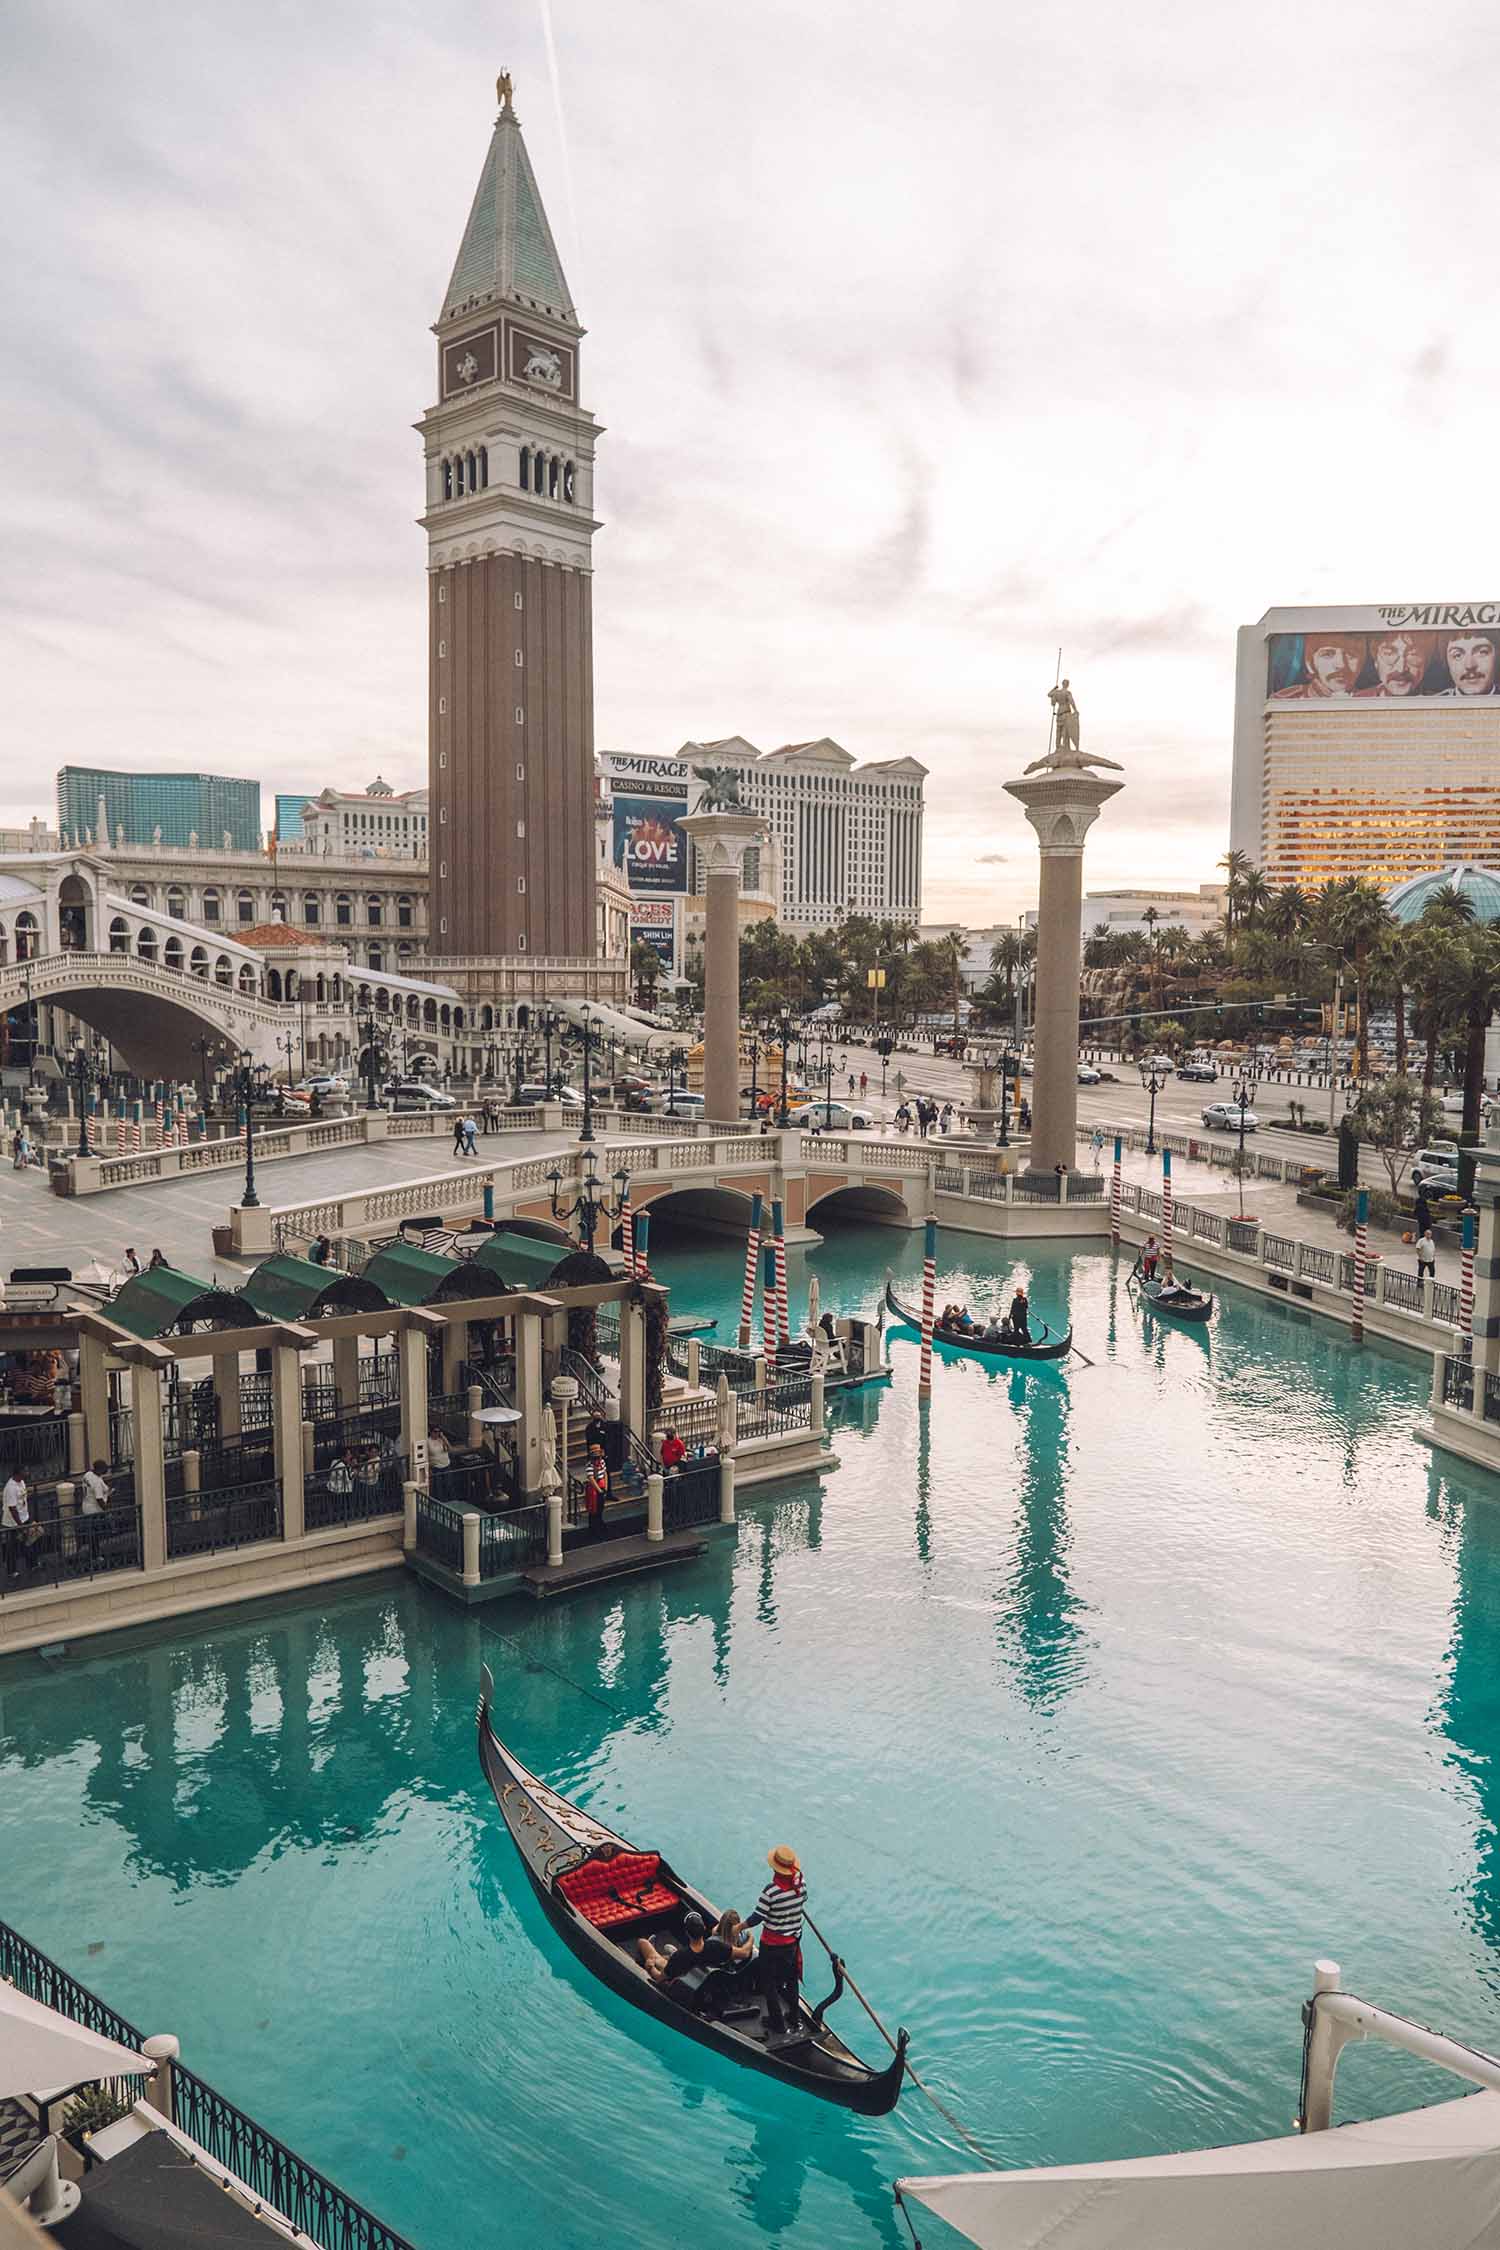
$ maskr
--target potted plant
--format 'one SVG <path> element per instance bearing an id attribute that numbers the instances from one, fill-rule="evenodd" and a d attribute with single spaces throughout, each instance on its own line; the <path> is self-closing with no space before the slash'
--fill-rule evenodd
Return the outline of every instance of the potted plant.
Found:
<path id="1" fill-rule="evenodd" d="M 131 2097 L 118 2095 L 103 2081 L 83 2089 L 72 2098 L 63 2116 L 63 2135 L 80 2155 L 86 2155 L 85 2141 L 88 2136 L 101 2130 L 127 2114 L 131 2106 Z"/>

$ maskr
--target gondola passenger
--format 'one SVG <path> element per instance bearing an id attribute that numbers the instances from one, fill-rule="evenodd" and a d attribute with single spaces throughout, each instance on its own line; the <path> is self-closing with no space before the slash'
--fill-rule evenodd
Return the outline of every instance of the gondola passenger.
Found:
<path id="1" fill-rule="evenodd" d="M 658 1950 L 649 1936 L 642 1936 L 637 1943 L 638 1956 L 654 1983 L 668 1989 L 689 1972 L 728 1967 L 731 1959 L 730 1948 L 716 1936 L 709 1937 L 703 1916 L 690 1908 L 683 1920 L 684 1944 L 669 1951 Z M 679 1996 L 687 2006 L 695 2005 L 692 1986 Z"/>

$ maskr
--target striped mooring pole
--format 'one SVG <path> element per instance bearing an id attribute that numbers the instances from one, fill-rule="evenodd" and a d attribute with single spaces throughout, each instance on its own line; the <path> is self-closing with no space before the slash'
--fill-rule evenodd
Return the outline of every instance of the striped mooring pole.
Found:
<path id="1" fill-rule="evenodd" d="M 751 1215 L 747 1235 L 744 1279 L 739 1324 L 739 1348 L 743 1351 L 750 1350 L 753 1327 L 755 1293 L 759 1256 L 763 1203 L 762 1195 L 757 1192 L 752 1195 Z"/>
<path id="2" fill-rule="evenodd" d="M 634 1216 L 627 1185 L 622 1195 L 620 1217 L 621 1245 L 626 1276 L 635 1277 L 636 1263 L 634 1229 Z"/>
<path id="3" fill-rule="evenodd" d="M 1474 1275 L 1477 1240 L 1478 1212 L 1471 1207 L 1463 1212 L 1461 1239 L 1461 1269 L 1459 1303 L 1459 1326 L 1461 1333 L 1472 1345 L 1475 1297 Z"/>
<path id="4" fill-rule="evenodd" d="M 142 1148 L 144 1137 L 144 1103 L 138 1099 L 132 1103 L 132 1111 L 130 1127 L 130 1143 L 132 1151 L 138 1152 Z"/>
<path id="5" fill-rule="evenodd" d="M 642 1211 L 634 1223 L 635 1278 L 642 1281 L 650 1279 L 648 1257 L 650 1220 L 650 1212 Z"/>
<path id="6" fill-rule="evenodd" d="M 1354 1282 L 1351 1331 L 1355 1343 L 1363 1343 L 1367 1266 L 1367 1239 L 1369 1190 L 1360 1187 L 1356 1193 L 1356 1220 L 1354 1238 Z"/>
<path id="7" fill-rule="evenodd" d="M 1121 1237 L 1122 1177 L 1122 1156 L 1123 1140 L 1122 1135 L 1117 1133 L 1114 1139 L 1114 1152 L 1110 1204 L 1112 1245 L 1118 1249 Z"/>
<path id="8" fill-rule="evenodd" d="M 777 1300 L 774 1244 L 766 1243 L 763 1253 L 762 1295 L 762 1323 L 763 1353 L 768 1387 L 774 1382 L 776 1359 Z"/>
<path id="9" fill-rule="evenodd" d="M 1171 1150 L 1162 1149 L 1162 1247 L 1163 1261 L 1170 1273 L 1173 1257 L 1174 1210 L 1171 1168 Z"/>
<path id="10" fill-rule="evenodd" d="M 790 1342 L 783 1204 L 780 1199 L 773 1199 L 772 1208 L 776 1288 L 776 1321 L 779 1346 L 785 1346 Z"/>
<path id="11" fill-rule="evenodd" d="M 923 1278 L 920 1335 L 921 1341 L 919 1383 L 919 1394 L 925 1396 L 931 1392 L 932 1348 L 935 1313 L 935 1277 L 936 1221 L 929 1218 L 925 1224 Z"/>

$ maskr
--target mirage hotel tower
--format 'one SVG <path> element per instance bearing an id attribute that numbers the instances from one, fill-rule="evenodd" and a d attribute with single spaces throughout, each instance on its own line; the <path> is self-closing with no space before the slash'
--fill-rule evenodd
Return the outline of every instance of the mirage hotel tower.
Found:
<path id="1" fill-rule="evenodd" d="M 499 1029 L 532 1000 L 612 996 L 615 973 L 596 958 L 591 558 L 595 420 L 579 403 L 579 324 L 512 103 L 510 78 L 499 80 L 500 111 L 438 321 L 438 400 L 419 424 L 425 447 L 430 649 L 430 956 L 432 965 Z"/>

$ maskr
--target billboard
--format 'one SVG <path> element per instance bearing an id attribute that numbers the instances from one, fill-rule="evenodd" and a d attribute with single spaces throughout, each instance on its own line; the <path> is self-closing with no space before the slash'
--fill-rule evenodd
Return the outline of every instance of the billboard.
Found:
<path id="1" fill-rule="evenodd" d="M 646 897 L 667 898 L 686 891 L 688 872 L 688 840 L 680 824 L 689 807 L 689 770 L 677 760 L 620 757 L 603 761 L 611 792 L 613 853 L 615 863 L 624 869 L 630 891 Z"/>
<path id="2" fill-rule="evenodd" d="M 642 899 L 633 904 L 630 932 L 632 943 L 638 940 L 649 946 L 658 955 L 666 974 L 671 975 L 675 968 L 675 909 L 670 899 Z"/>
<path id="3" fill-rule="evenodd" d="M 1500 605 L 1486 604 L 1477 608 L 1404 607 L 1374 614 L 1380 621 L 1365 631 L 1333 626 L 1267 635 L 1268 662 L 1266 695 L 1273 704 L 1388 701 L 1434 702 L 1459 708 L 1487 699 L 1500 699 Z"/>

